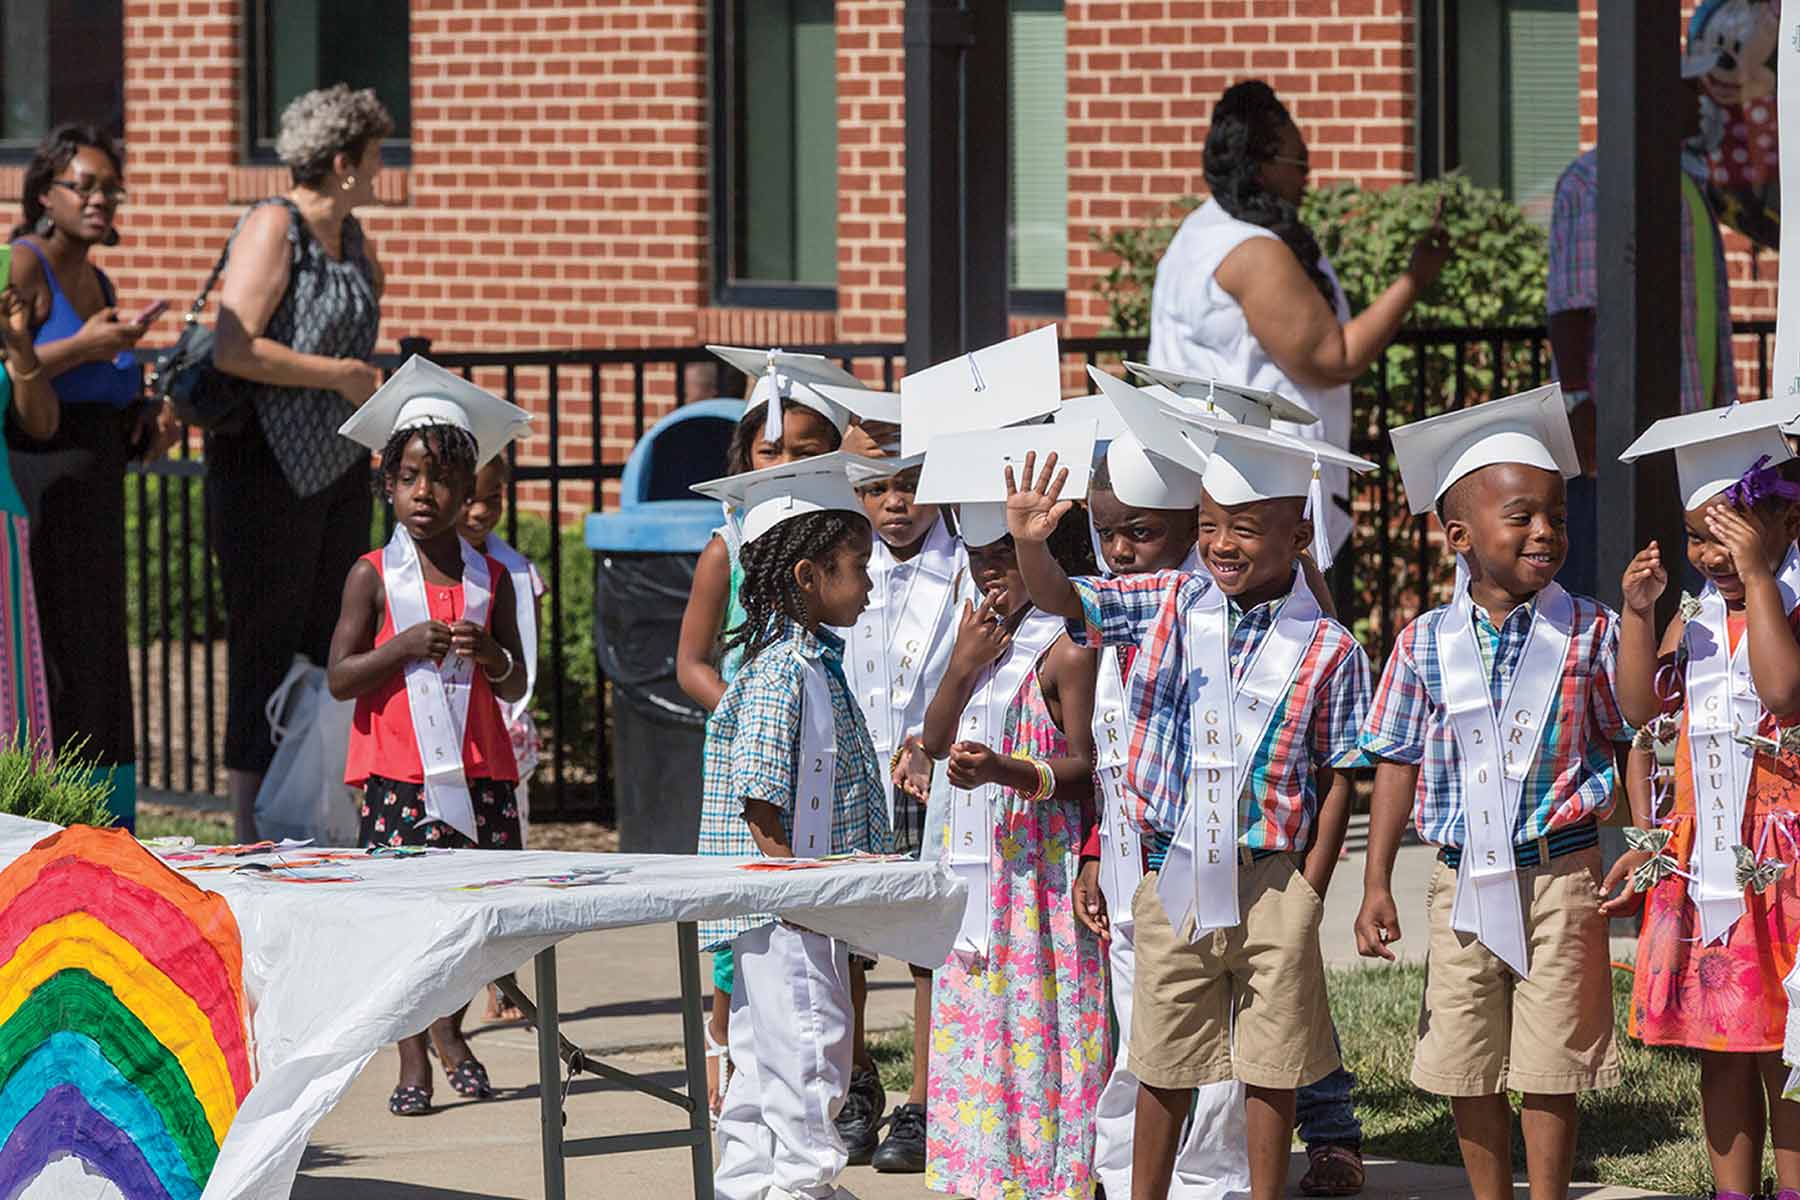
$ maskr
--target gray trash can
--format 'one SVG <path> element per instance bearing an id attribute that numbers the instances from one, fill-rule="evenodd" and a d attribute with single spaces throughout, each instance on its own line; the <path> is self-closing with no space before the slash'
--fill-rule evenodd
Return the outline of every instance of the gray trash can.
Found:
<path id="1" fill-rule="evenodd" d="M 594 634 L 602 674 L 612 686 L 611 772 L 621 851 L 689 854 L 696 850 L 702 790 L 702 749 L 706 713 L 681 691 L 674 674 L 679 630 L 698 555 L 723 517 L 717 504 L 693 495 L 690 485 L 724 474 L 728 442 L 745 406 L 738 400 L 706 400 L 684 406 L 657 423 L 636 445 L 621 476 L 621 505 L 617 511 L 590 514 L 585 525 L 585 543 L 595 554 Z"/>

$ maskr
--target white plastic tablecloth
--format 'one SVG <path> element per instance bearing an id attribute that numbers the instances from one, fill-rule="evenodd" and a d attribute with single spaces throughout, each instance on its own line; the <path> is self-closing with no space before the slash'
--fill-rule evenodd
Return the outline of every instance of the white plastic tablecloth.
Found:
<path id="1" fill-rule="evenodd" d="M 257 1061 L 257 1080 L 236 1114 L 205 1191 L 206 1200 L 245 1197 L 279 1200 L 288 1196 L 312 1126 L 337 1102 L 375 1052 L 465 1004 L 486 982 L 518 968 L 540 951 L 576 933 L 768 912 L 874 953 L 933 965 L 947 958 L 963 906 L 964 888 L 944 867 L 913 862 L 845 864 L 790 871 L 748 871 L 732 860 L 646 855 L 457 851 L 420 857 L 331 864 L 316 873 L 359 876 L 351 882 L 300 884 L 229 872 L 187 873 L 187 879 L 226 898 L 240 928 Z M 0 869 L 56 827 L 0 816 Z M 466 891 L 467 884 L 602 871 L 599 883 L 559 888 L 526 883 Z M 25 1196 L 71 1195 L 73 1162 L 45 1171 Z"/>

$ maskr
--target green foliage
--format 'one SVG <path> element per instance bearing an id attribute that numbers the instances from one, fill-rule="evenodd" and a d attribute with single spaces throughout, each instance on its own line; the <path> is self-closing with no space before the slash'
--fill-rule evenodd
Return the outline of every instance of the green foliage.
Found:
<path id="1" fill-rule="evenodd" d="M 68 826 L 79 824 L 105 828 L 114 824 L 116 819 L 106 805 L 112 788 L 105 775 L 97 773 L 97 761 L 83 756 L 83 742 L 70 743 L 51 756 L 38 756 L 16 738 L 0 750 L 0 813 Z"/>
<path id="2" fill-rule="evenodd" d="M 1551 361 L 1542 333 L 1548 256 L 1547 235 L 1497 190 L 1481 188 L 1458 174 L 1436 180 L 1368 190 L 1347 182 L 1309 191 L 1301 211 L 1341 281 L 1353 312 L 1365 309 L 1407 268 L 1414 245 L 1429 231 L 1439 211 L 1455 252 L 1434 286 L 1411 311 L 1400 336 L 1355 389 L 1350 449 L 1384 468 L 1351 485 L 1357 525 L 1351 546 L 1341 558 L 1352 577 L 1340 584 L 1340 610 L 1374 653 L 1385 654 L 1382 633 L 1392 636 L 1406 619 L 1446 594 L 1453 562 L 1426 543 L 1425 523 L 1410 518 L 1396 492 L 1398 481 L 1386 435 L 1388 427 L 1528 388 L 1548 377 Z M 1091 233 L 1093 241 L 1116 261 L 1096 286 L 1109 311 L 1111 333 L 1142 338 L 1150 333 L 1149 306 L 1156 268 L 1182 218 L 1199 202 L 1184 196 L 1140 225 Z M 1415 334 L 1409 331 L 1508 331 L 1511 336 Z"/>

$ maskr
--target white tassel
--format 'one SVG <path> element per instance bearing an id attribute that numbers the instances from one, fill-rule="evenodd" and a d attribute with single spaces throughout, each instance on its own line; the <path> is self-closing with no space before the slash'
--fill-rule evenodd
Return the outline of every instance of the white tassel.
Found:
<path id="1" fill-rule="evenodd" d="M 776 360 L 777 350 L 771 348 L 767 353 L 767 360 L 764 377 L 767 385 L 764 440 L 776 445 L 781 445 L 784 429 L 780 390 L 776 370 Z"/>
<path id="2" fill-rule="evenodd" d="M 1326 527 L 1325 517 L 1326 513 L 1319 460 L 1315 457 L 1312 463 L 1312 475 L 1308 490 L 1305 517 L 1313 522 L 1312 555 L 1321 573 L 1329 570 L 1333 563 L 1331 540 Z"/>

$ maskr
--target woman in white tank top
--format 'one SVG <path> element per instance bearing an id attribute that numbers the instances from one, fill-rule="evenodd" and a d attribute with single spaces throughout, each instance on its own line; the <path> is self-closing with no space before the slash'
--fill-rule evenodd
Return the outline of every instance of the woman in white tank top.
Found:
<path id="1" fill-rule="evenodd" d="M 1416 245 L 1409 268 L 1355 319 L 1333 271 L 1298 212 L 1309 170 L 1306 144 L 1285 108 L 1265 82 L 1252 80 L 1230 87 L 1215 107 L 1205 147 L 1205 176 L 1212 197 L 1185 219 L 1159 265 L 1151 306 L 1150 364 L 1211 376 L 1282 394 L 1311 408 L 1321 421 L 1305 428 L 1277 422 L 1276 427 L 1348 449 L 1351 421 L 1350 383 L 1363 374 L 1396 334 L 1408 310 L 1433 283 L 1449 255 L 1449 242 L 1440 225 Z M 1334 550 L 1342 547 L 1352 525 L 1342 504 L 1333 504 L 1326 518 Z M 1347 500 L 1347 472 L 1327 465 L 1322 478 L 1335 500 Z"/>

